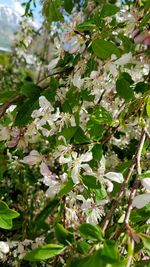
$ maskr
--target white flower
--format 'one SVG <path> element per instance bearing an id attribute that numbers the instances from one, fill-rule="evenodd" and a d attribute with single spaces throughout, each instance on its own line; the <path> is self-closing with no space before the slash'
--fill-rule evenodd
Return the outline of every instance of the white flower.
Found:
<path id="1" fill-rule="evenodd" d="M 51 61 L 48 66 L 48 70 L 50 71 L 54 69 L 56 66 L 60 58 L 58 57 L 52 60 Z"/>
<path id="2" fill-rule="evenodd" d="M 132 53 L 130 52 L 125 54 L 124 54 L 118 59 L 113 63 L 116 65 L 117 65 L 121 66 L 126 64 L 130 62 L 131 62 L 132 58 Z"/>
<path id="3" fill-rule="evenodd" d="M 96 208 L 93 208 L 91 213 L 90 213 L 88 217 L 87 215 L 87 219 L 86 222 L 91 224 L 96 225 L 98 224 L 98 222 L 104 214 L 104 213 L 103 209 L 101 209 L 97 207 L 95 207 Z"/>
<path id="4" fill-rule="evenodd" d="M 95 204 L 93 200 L 93 199 L 90 198 L 86 199 L 82 196 L 84 195 L 79 195 L 78 194 L 77 199 L 82 201 L 83 202 L 81 206 L 81 208 L 86 215 L 87 215 L 86 222 L 89 223 L 96 225 L 103 215 L 105 215 L 103 207 L 103 205 L 107 203 L 109 201 L 107 200 L 101 200 Z"/>
<path id="5" fill-rule="evenodd" d="M 73 181 L 75 184 L 79 183 L 80 177 L 80 170 L 82 167 L 85 171 L 87 170 L 89 166 L 88 164 L 84 164 L 83 162 L 90 162 L 88 161 L 92 160 L 92 152 L 87 152 L 78 157 L 77 152 L 72 152 L 73 161 L 71 163 L 72 170 L 71 172 Z"/>
<path id="6" fill-rule="evenodd" d="M 9 251 L 9 246 L 7 242 L 1 241 L 0 242 L 0 250 L 2 253 L 7 254 Z"/>
<path id="7" fill-rule="evenodd" d="M 84 78 L 83 80 L 81 77 L 80 71 L 77 71 L 74 76 L 72 82 L 74 86 L 80 89 L 82 86 L 84 82 Z"/>
<path id="8" fill-rule="evenodd" d="M 40 166 L 40 173 L 45 177 L 42 180 L 42 181 L 45 185 L 49 187 L 46 192 L 46 197 L 52 198 L 56 196 L 55 195 L 59 192 L 61 186 L 59 182 L 55 180 L 58 178 L 57 175 L 52 173 L 49 169 L 46 163 L 42 162 Z"/>
<path id="9" fill-rule="evenodd" d="M 137 196 L 133 199 L 132 206 L 137 208 L 140 209 L 144 207 L 145 206 L 150 203 L 150 194 L 142 194 Z"/>
<path id="10" fill-rule="evenodd" d="M 47 165 L 47 163 L 46 165 L 43 161 L 40 166 L 40 173 L 44 176 L 43 181 L 43 183 L 47 186 L 51 186 L 52 179 L 55 180 L 57 176 L 54 174 L 52 174 L 52 173 L 49 169 Z"/>
<path id="11" fill-rule="evenodd" d="M 141 184 L 148 190 L 150 190 L 150 178 L 145 178 L 141 180 Z"/>
<path id="12" fill-rule="evenodd" d="M 124 180 L 123 175 L 120 173 L 113 172 L 109 172 L 105 174 L 105 177 L 110 180 L 118 183 L 122 183 Z"/>
<path id="13" fill-rule="evenodd" d="M 32 150 L 28 156 L 25 156 L 21 162 L 22 162 L 31 166 L 32 166 L 41 162 L 42 161 L 42 157 L 39 153 L 38 151 L 34 150 Z"/>

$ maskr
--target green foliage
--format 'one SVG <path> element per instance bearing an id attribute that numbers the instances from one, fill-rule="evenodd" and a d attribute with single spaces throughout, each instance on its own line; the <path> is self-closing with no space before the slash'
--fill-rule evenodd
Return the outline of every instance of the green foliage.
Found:
<path id="1" fill-rule="evenodd" d="M 111 57 L 112 54 L 114 54 L 118 57 L 120 56 L 120 52 L 117 46 L 113 43 L 109 41 L 107 41 L 100 39 L 95 39 L 92 43 L 92 48 L 95 55 L 104 60 L 106 60 Z"/>
<path id="2" fill-rule="evenodd" d="M 26 255 L 24 259 L 28 261 L 39 261 L 48 259 L 54 257 L 59 254 L 62 253 L 65 248 L 63 245 L 53 244 L 49 244 L 47 245 L 39 246 L 39 247 L 33 250 Z"/>
<path id="3" fill-rule="evenodd" d="M 1 201 L 0 202 L 0 228 L 7 229 L 7 230 L 12 228 L 13 225 L 12 222 L 13 219 L 18 217 L 19 215 L 19 213 L 9 208 L 5 202 Z"/>
<path id="4" fill-rule="evenodd" d="M 69 243 L 73 243 L 74 239 L 73 237 L 73 233 L 70 232 L 63 227 L 64 226 L 58 223 L 55 227 L 55 235 L 59 243 L 66 245 L 71 244 Z"/>
<path id="5" fill-rule="evenodd" d="M 81 226 L 78 228 L 81 235 L 82 236 L 86 239 L 88 240 L 97 241 L 101 241 L 103 238 L 102 232 L 100 228 L 98 226 L 94 226 L 90 224 L 86 223 L 86 224 L 79 225 Z"/>

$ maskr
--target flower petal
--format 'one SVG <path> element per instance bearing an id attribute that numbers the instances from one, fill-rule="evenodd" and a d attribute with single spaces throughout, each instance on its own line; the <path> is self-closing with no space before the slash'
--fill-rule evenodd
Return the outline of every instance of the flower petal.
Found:
<path id="1" fill-rule="evenodd" d="M 123 175 L 120 173 L 113 172 L 109 172 L 105 174 L 105 177 L 112 181 L 119 183 L 122 183 L 124 180 Z"/>
<path id="2" fill-rule="evenodd" d="M 141 180 L 141 184 L 148 190 L 150 190 L 150 178 L 145 178 Z"/>
<path id="3" fill-rule="evenodd" d="M 139 195 L 134 198 L 132 204 L 132 206 L 137 208 L 140 209 L 147 205 L 149 202 L 150 204 L 150 194 L 141 194 L 143 195 Z"/>

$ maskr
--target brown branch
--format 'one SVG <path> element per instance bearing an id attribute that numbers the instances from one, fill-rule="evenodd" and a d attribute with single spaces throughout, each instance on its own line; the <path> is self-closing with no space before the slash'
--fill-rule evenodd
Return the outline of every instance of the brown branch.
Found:
<path id="1" fill-rule="evenodd" d="M 18 96 L 17 96 L 13 98 L 7 102 L 1 105 L 0 106 L 0 118 L 4 115 L 6 111 L 11 105 L 15 104 L 20 101 L 24 100 L 26 97 L 24 95 L 20 95 Z"/>
<path id="2" fill-rule="evenodd" d="M 116 200 L 112 200 L 111 204 L 111 208 L 109 212 L 105 218 L 102 227 L 102 228 L 104 232 L 110 223 L 115 211 L 117 207 L 120 203 L 125 194 L 126 188 L 135 166 L 139 166 L 137 168 L 138 172 L 142 171 L 140 169 L 140 163 L 141 155 L 145 139 L 145 130 L 144 128 L 141 134 L 141 138 L 140 138 L 136 153 L 135 154 L 133 158 L 127 174 L 121 187 L 120 191 L 116 197 Z M 138 181 L 135 185 L 136 185 L 136 187 L 132 189 L 136 189 L 136 190 L 131 191 L 129 202 L 125 218 L 125 224 L 128 219 L 129 219 L 132 208 L 132 202 L 137 190 L 137 184 L 139 185 Z M 139 174 L 141 173 L 137 173 Z"/>
<path id="3" fill-rule="evenodd" d="M 19 95 L 11 99 L 5 103 L 1 105 L 0 106 L 0 118 L 2 118 L 8 108 L 12 105 L 18 103 L 18 102 L 23 100 L 27 98 L 26 97 L 25 95 Z M 62 75 L 64 73 L 68 73 L 68 72 L 73 70 L 75 68 L 71 67 L 62 71 L 59 71 L 55 73 L 47 75 L 47 76 L 42 78 L 42 79 L 38 81 L 37 85 L 39 85 L 44 81 L 48 79 L 50 77 L 57 75 Z M 45 88 L 41 88 L 44 90 L 48 87 L 46 86 Z"/>

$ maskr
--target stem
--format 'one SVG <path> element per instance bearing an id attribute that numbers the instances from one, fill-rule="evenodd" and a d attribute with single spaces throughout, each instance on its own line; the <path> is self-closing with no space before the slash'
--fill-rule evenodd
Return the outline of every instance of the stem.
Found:
<path id="1" fill-rule="evenodd" d="M 126 267 L 130 267 L 132 263 L 133 256 L 134 250 L 134 240 L 129 237 L 128 242 L 128 259 Z"/>
<path id="2" fill-rule="evenodd" d="M 116 200 L 112 200 L 111 204 L 111 208 L 109 212 L 105 218 L 102 227 L 103 231 L 105 231 L 108 226 L 109 225 L 114 214 L 115 210 L 120 203 L 125 194 L 125 191 L 128 183 L 133 171 L 135 166 L 137 166 L 137 170 L 139 175 L 141 172 L 140 163 L 141 155 L 145 139 L 145 128 L 144 128 L 141 134 L 141 136 L 137 150 L 132 160 L 130 167 L 122 185 L 120 191 L 116 197 Z M 131 212 L 132 208 L 132 202 L 137 190 L 139 183 L 136 182 L 135 187 L 135 189 L 133 186 L 133 190 L 130 195 L 129 202 L 127 210 L 125 217 L 125 220 L 128 222 Z"/>

